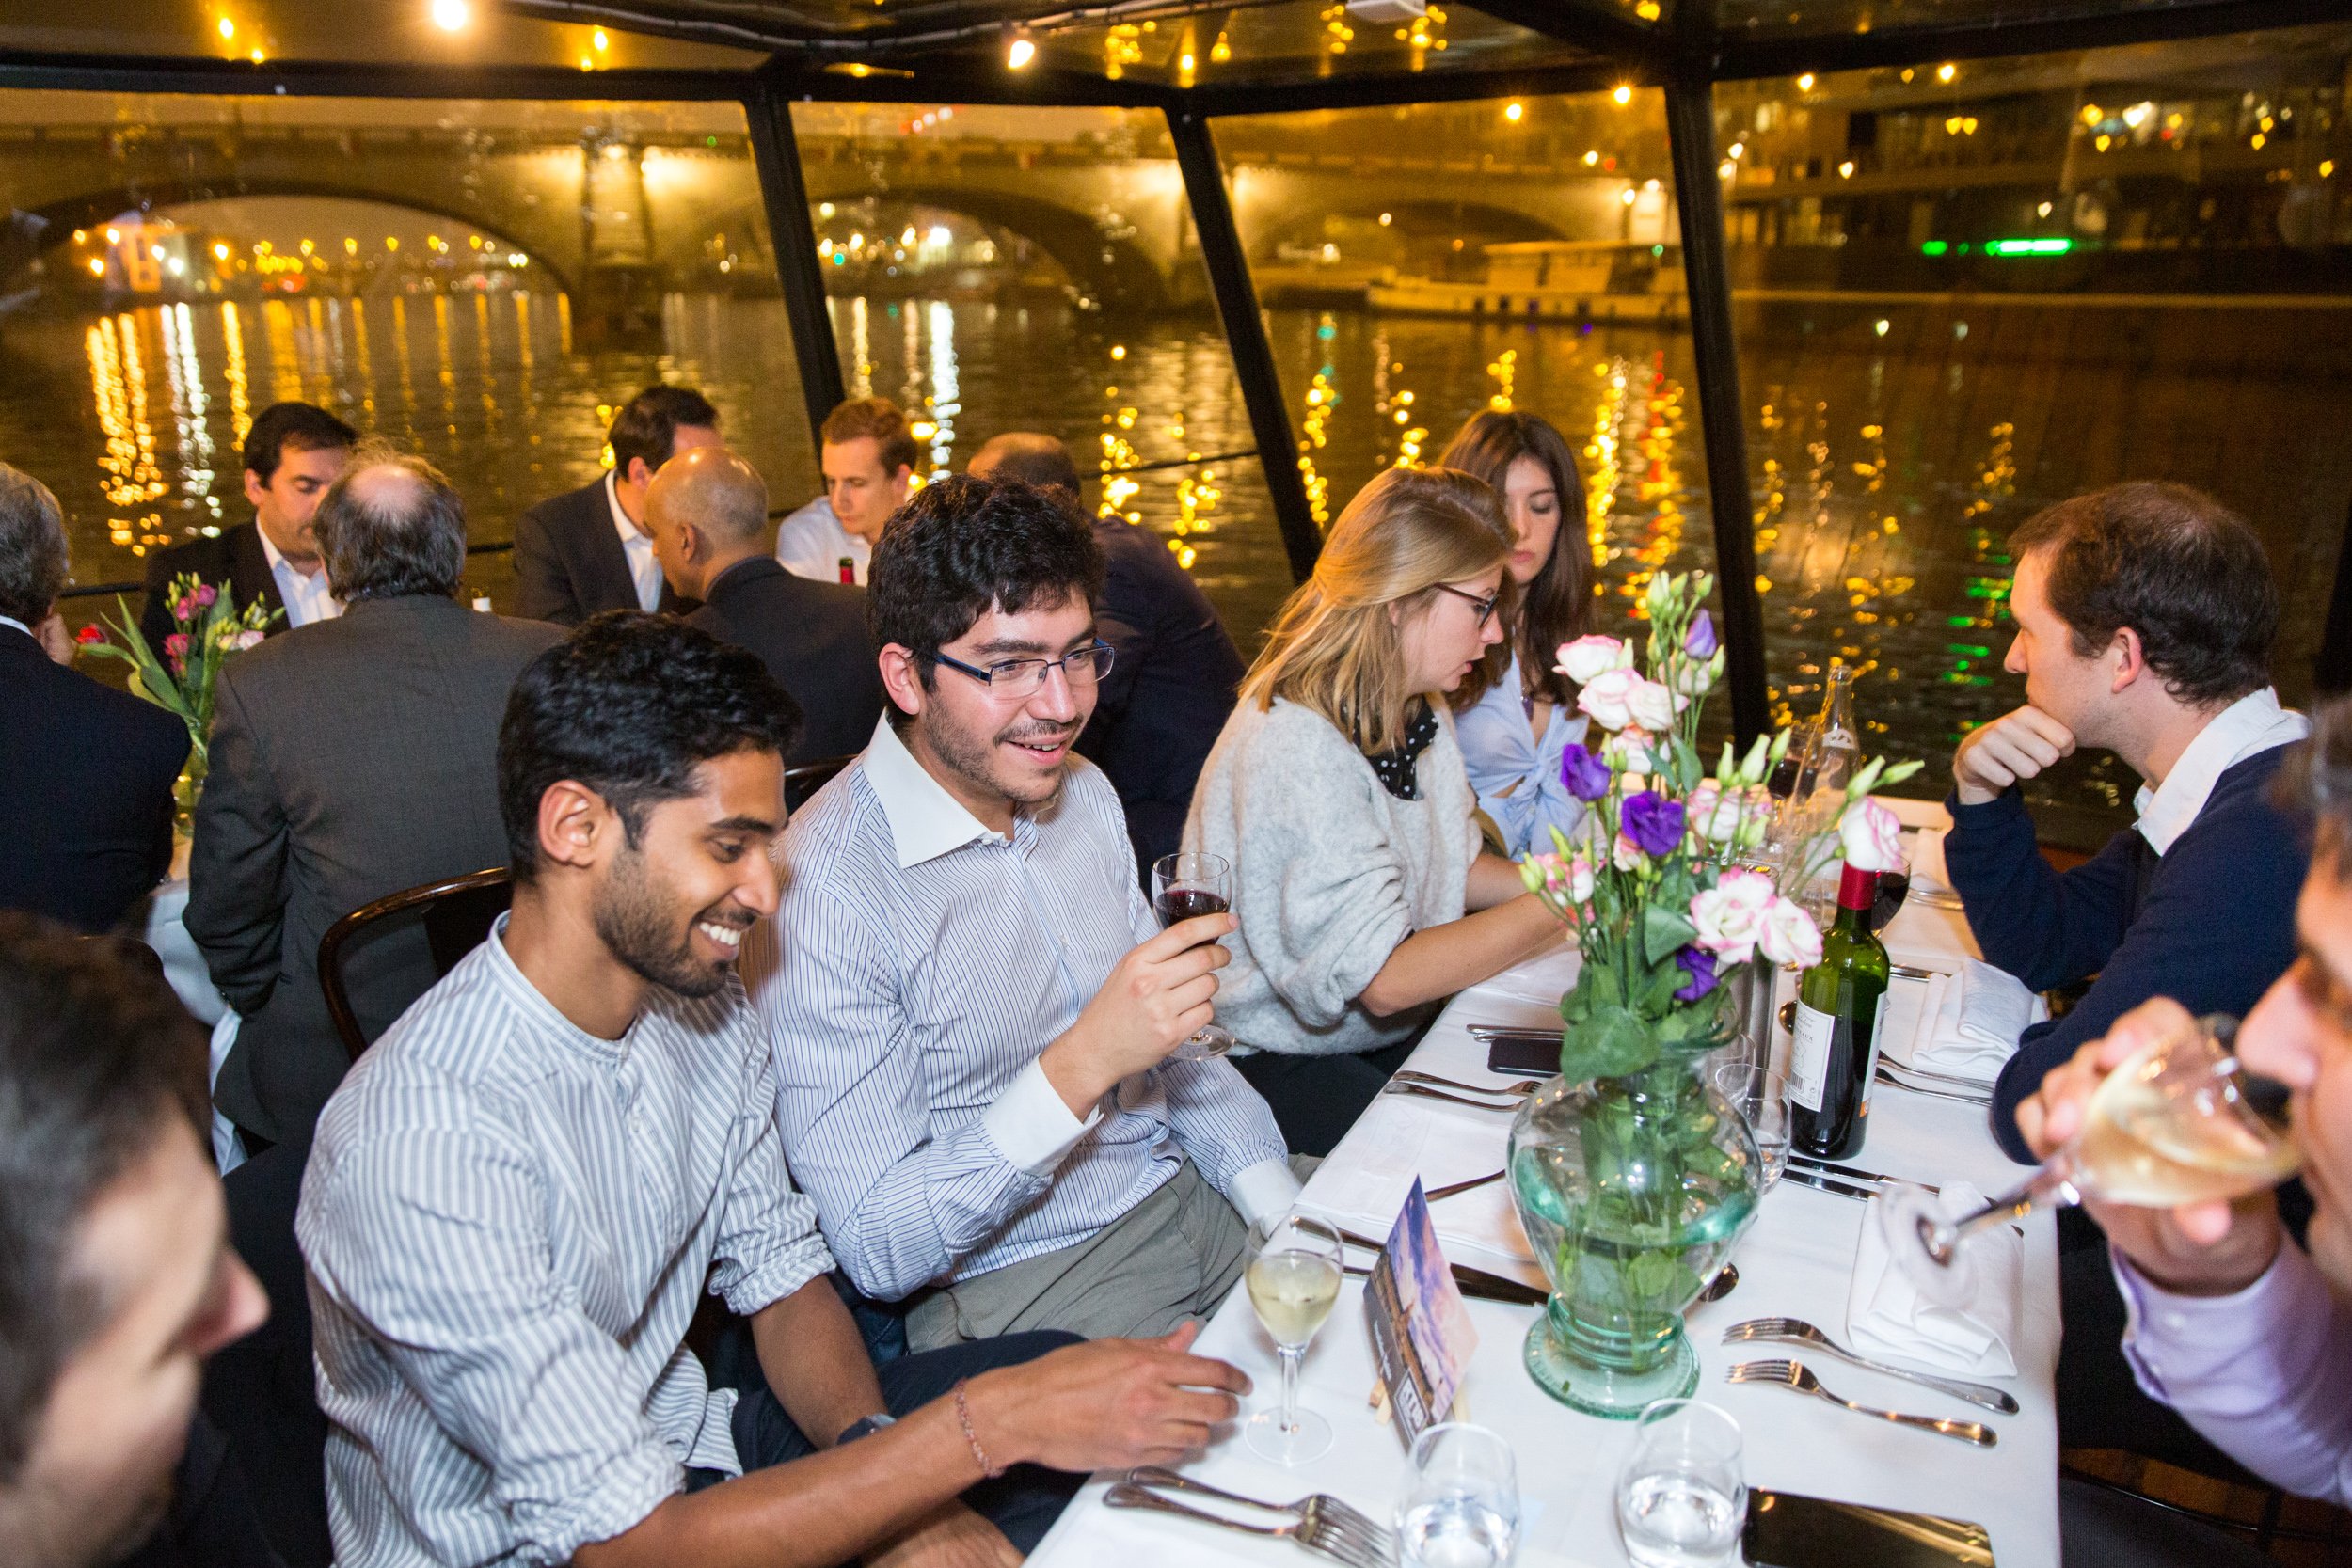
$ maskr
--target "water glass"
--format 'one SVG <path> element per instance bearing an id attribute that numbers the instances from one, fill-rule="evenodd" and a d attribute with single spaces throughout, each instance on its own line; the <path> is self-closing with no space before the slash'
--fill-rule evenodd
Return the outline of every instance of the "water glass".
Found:
<path id="1" fill-rule="evenodd" d="M 1761 1156 L 1761 1191 L 1770 1189 L 1780 1178 L 1788 1165 L 1790 1142 L 1786 1076 L 1769 1068 L 1733 1061 L 1717 1069 L 1714 1085 L 1748 1124 Z"/>
<path id="2" fill-rule="evenodd" d="M 1746 1507 L 1740 1428 L 1727 1412 L 1686 1398 L 1655 1402 L 1636 1420 L 1633 1447 L 1617 1482 L 1617 1510 L 1625 1548 L 1634 1568 L 1706 1568 L 1737 1562 Z"/>
<path id="3" fill-rule="evenodd" d="M 1426 1428 L 1413 1445 L 1405 1488 L 1395 1515 L 1400 1568 L 1504 1568 L 1515 1557 L 1519 1513 L 1515 1458 L 1507 1441 L 1489 1429 L 1463 1422 L 1445 1422 Z"/>

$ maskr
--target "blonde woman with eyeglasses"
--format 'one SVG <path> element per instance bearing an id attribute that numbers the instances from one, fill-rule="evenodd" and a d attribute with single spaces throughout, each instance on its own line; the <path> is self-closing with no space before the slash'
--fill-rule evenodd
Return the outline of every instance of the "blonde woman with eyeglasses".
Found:
<path id="1" fill-rule="evenodd" d="M 1231 862 L 1235 932 L 1216 1004 L 1219 1022 L 1238 1038 L 1233 1062 L 1271 1105 L 1294 1153 L 1327 1154 L 1401 1063 L 1445 998 L 1556 942 L 1559 929 L 1505 860 L 1483 853 L 1448 699 L 1502 636 L 1515 607 L 1506 569 L 1512 540 L 1492 490 L 1460 472 L 1390 470 L 1364 487 L 1332 527 L 1312 577 L 1287 602 L 1203 770 L 1188 816 L 1184 846 Z"/>

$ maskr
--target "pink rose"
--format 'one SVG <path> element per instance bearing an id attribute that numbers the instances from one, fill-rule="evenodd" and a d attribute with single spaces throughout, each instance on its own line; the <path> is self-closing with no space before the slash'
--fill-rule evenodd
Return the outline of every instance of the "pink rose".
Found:
<path id="1" fill-rule="evenodd" d="M 1641 847 L 1621 831 L 1615 838 L 1612 853 L 1612 861 L 1616 869 L 1626 872 L 1635 872 L 1647 863 L 1647 859 Z"/>
<path id="2" fill-rule="evenodd" d="M 235 634 L 230 639 L 229 645 L 234 651 L 247 651 L 262 642 L 267 635 L 264 631 L 257 629 L 247 629 Z"/>
<path id="3" fill-rule="evenodd" d="M 1767 914 L 1776 896 L 1770 878 L 1754 871 L 1735 870 L 1723 873 L 1715 886 L 1693 895 L 1689 913 L 1696 931 L 1694 943 L 1730 965 L 1751 960 Z"/>
<path id="4" fill-rule="evenodd" d="M 208 609 L 216 602 L 218 595 L 217 590 L 212 585 L 199 583 L 194 591 L 194 603 L 199 609 Z"/>
<path id="5" fill-rule="evenodd" d="M 1651 747 L 1654 736 L 1641 727 L 1629 725 L 1609 737 L 1600 748 L 1600 754 L 1607 764 L 1621 774 L 1635 775 L 1645 773 L 1651 767 Z M 1623 787 L 1629 792 L 1636 792 L 1645 785 L 1639 783 L 1624 783 Z"/>
<path id="6" fill-rule="evenodd" d="M 1603 671 L 1582 685 L 1578 696 L 1577 706 L 1605 729 L 1613 731 L 1620 730 L 1635 721 L 1629 705 L 1634 689 L 1645 683 L 1639 673 L 1628 668 L 1617 667 Z"/>
<path id="7" fill-rule="evenodd" d="M 1628 644 L 1611 637 L 1594 634 L 1584 636 L 1558 647 L 1556 671 L 1581 686 L 1609 671 L 1628 667 L 1632 663 L 1632 652 Z"/>
<path id="8" fill-rule="evenodd" d="M 1867 797 L 1849 805 L 1840 821 L 1839 830 L 1846 863 L 1857 868 L 1879 873 L 1900 871 L 1906 867 L 1900 841 L 1901 822 L 1890 809 L 1874 799 Z"/>
<path id="9" fill-rule="evenodd" d="M 1586 904 L 1592 897 L 1596 881 L 1595 867 L 1584 854 L 1577 854 L 1566 865 L 1565 890 L 1569 900 L 1578 905 Z"/>
<path id="10" fill-rule="evenodd" d="M 1735 841 L 1742 822 L 1742 800 L 1739 791 L 1724 792 L 1717 780 L 1702 779 L 1685 801 L 1693 845 L 1727 846 Z"/>
<path id="11" fill-rule="evenodd" d="M 1820 962 L 1823 954 L 1820 936 L 1811 916 L 1798 904 L 1785 897 L 1775 896 L 1767 908 L 1757 934 L 1757 944 L 1766 958 L 1775 964 L 1808 968 Z"/>
<path id="12" fill-rule="evenodd" d="M 1633 722 L 1648 732 L 1661 733 L 1672 727 L 1678 708 L 1688 705 L 1687 699 L 1680 700 L 1664 685 L 1645 679 L 1637 679 L 1627 692 L 1626 705 Z"/>

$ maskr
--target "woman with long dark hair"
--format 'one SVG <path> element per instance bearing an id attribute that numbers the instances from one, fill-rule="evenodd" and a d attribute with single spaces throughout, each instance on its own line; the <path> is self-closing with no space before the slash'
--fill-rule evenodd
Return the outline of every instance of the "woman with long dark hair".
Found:
<path id="1" fill-rule="evenodd" d="M 1592 629 L 1597 570 L 1586 529 L 1583 486 L 1570 449 L 1557 429 L 1534 413 L 1483 411 L 1470 419 L 1448 446 L 1438 465 L 1483 479 L 1501 499 L 1514 540 L 1505 570 L 1518 589 L 1518 607 L 1503 637 L 1453 695 L 1459 743 L 1479 805 L 1502 834 L 1503 851 L 1513 856 L 1549 849 L 1551 828 L 1572 835 L 1583 822 L 1586 808 L 1563 784 L 1560 763 L 1565 747 L 1584 738 L 1588 721 L 1576 711 L 1571 685 L 1555 669 L 1558 648 Z"/>

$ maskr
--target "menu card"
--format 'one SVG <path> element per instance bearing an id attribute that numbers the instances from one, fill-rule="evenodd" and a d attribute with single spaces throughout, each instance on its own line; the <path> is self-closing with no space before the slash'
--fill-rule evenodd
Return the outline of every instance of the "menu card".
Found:
<path id="1" fill-rule="evenodd" d="M 1447 1418 L 1476 1344 L 1477 1336 L 1450 1267 L 1440 1248 L 1421 1180 L 1416 1178 L 1371 1275 L 1363 1297 L 1376 1364 L 1400 1434 L 1408 1448 L 1426 1427 Z"/>

